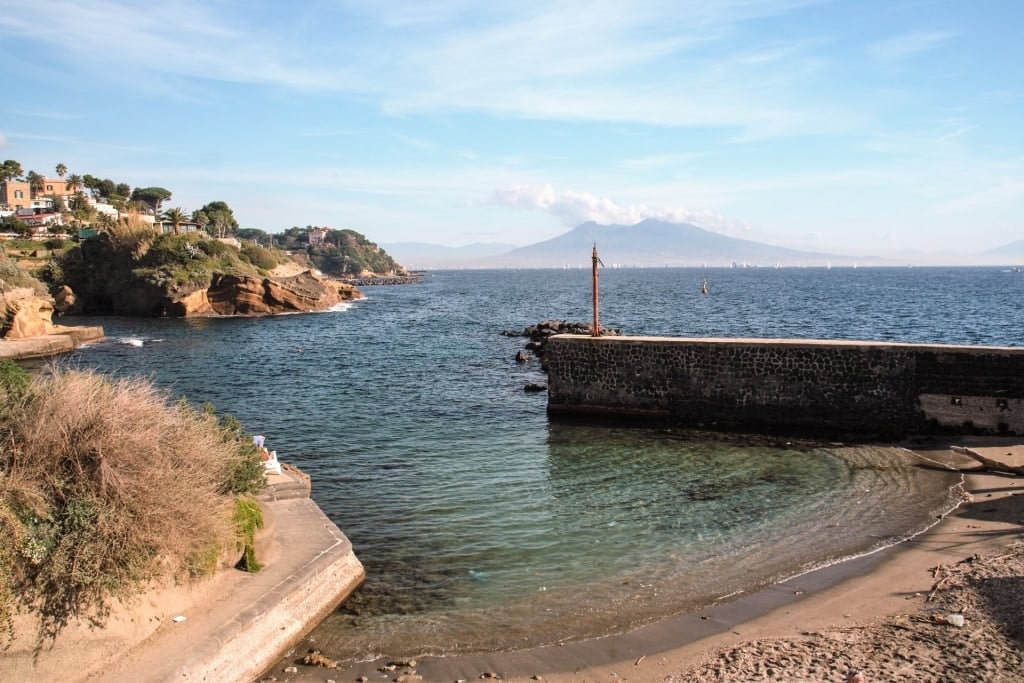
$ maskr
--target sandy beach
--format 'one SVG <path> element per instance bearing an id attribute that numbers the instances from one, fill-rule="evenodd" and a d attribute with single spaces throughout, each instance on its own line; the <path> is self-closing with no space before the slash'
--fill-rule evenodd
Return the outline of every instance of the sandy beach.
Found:
<path id="1" fill-rule="evenodd" d="M 896 547 L 800 576 L 759 591 L 618 635 L 509 653 L 438 658 L 392 664 L 384 660 L 332 669 L 301 662 L 316 644 L 307 637 L 259 680 L 284 682 L 367 681 L 430 681 L 447 682 L 483 680 L 574 682 L 775 681 L 845 681 L 850 670 L 860 669 L 866 681 L 1024 681 L 1024 478 L 992 474 L 968 474 L 963 504 L 929 531 Z M 26 638 L 0 653 L 3 680 L 120 681 L 118 659 L 174 657 L 175 641 L 156 643 L 147 624 L 168 623 L 174 614 L 187 614 L 190 622 L 217 621 L 225 609 L 223 596 L 232 594 L 231 582 L 248 578 L 228 573 L 202 585 L 150 594 L 136 604 L 115 611 L 105 629 L 71 626 L 33 663 Z M 965 439 L 956 441 L 1001 462 L 1024 466 L 1024 447 L 1019 440 Z M 970 468 L 974 462 L 940 445 L 918 445 L 912 450 L 935 460 Z M 266 558 L 272 563 L 279 547 Z"/>
<path id="2" fill-rule="evenodd" d="M 851 671 L 860 670 L 865 681 L 1024 681 L 1024 479 L 998 474 L 968 474 L 965 479 L 964 503 L 929 531 L 899 546 L 793 579 L 746 596 L 619 635 L 518 652 L 400 662 L 379 661 L 336 669 L 302 665 L 302 658 L 317 644 L 304 641 L 289 657 L 295 672 L 276 669 L 265 674 L 264 681 L 403 681 L 542 680 L 554 683 L 624 681 L 648 682 L 701 681 L 845 681 Z M 966 438 L 954 441 L 1007 464 L 1024 465 L 1024 447 L 1016 440 Z M 976 463 L 937 444 L 923 444 L 911 449 L 932 459 L 970 469 Z"/>

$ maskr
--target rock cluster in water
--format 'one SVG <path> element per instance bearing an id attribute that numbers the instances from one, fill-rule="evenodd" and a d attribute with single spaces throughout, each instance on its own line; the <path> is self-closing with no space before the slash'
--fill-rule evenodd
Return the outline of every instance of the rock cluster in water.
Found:
<path id="1" fill-rule="evenodd" d="M 559 334 L 573 334 L 590 336 L 593 328 L 591 323 L 581 322 L 568 322 L 564 320 L 544 320 L 519 332 L 506 330 L 501 332 L 502 336 L 515 337 L 526 337 L 530 340 L 525 345 L 525 349 L 517 352 L 515 359 L 516 363 L 524 364 L 530 361 L 530 354 L 540 359 L 542 371 L 546 372 L 547 368 L 544 358 L 544 353 L 547 341 L 550 337 Z M 548 386 L 531 382 L 524 386 L 524 391 L 528 393 L 544 392 Z M 601 336 L 619 336 L 623 333 L 618 329 L 612 329 L 601 326 L 600 331 Z"/>
<path id="2" fill-rule="evenodd" d="M 586 322 L 568 322 L 564 320 L 544 320 L 519 332 L 506 330 L 501 332 L 502 336 L 517 337 L 526 337 L 529 339 L 524 348 L 538 358 L 542 359 L 542 368 L 544 367 L 543 360 L 544 350 L 549 337 L 560 334 L 591 335 L 593 328 L 592 323 Z M 618 329 L 607 328 L 602 325 L 600 329 L 600 336 L 621 336 L 622 332 Z M 516 362 L 526 362 L 530 359 L 521 350 L 516 357 Z"/>

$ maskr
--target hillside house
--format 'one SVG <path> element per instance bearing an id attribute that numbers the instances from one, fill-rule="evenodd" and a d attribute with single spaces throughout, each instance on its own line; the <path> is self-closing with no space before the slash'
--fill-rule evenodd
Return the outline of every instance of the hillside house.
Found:
<path id="1" fill-rule="evenodd" d="M 0 182 L 0 208 L 5 208 L 9 210 L 15 210 L 29 208 L 29 204 L 32 198 L 31 193 L 31 188 L 29 182 L 18 180 L 10 180 L 5 182 Z"/>
<path id="2" fill-rule="evenodd" d="M 198 223 L 191 221 L 183 221 L 178 224 L 180 234 L 186 234 L 201 231 L 201 227 Z M 154 227 L 162 232 L 162 234 L 172 234 L 175 232 L 173 222 L 160 219 L 162 220 L 154 220 Z"/>
<path id="3" fill-rule="evenodd" d="M 311 229 L 308 234 L 309 246 L 318 246 L 324 244 L 327 236 L 332 229 L 328 227 L 317 227 Z"/>

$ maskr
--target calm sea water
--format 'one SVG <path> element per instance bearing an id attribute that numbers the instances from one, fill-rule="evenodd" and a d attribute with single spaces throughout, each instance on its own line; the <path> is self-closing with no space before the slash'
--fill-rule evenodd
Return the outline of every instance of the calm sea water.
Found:
<path id="1" fill-rule="evenodd" d="M 334 312 L 266 318 L 178 320 L 100 319 L 109 339 L 76 352 L 67 362 L 111 373 L 144 374 L 173 393 L 237 416 L 250 432 L 266 434 L 269 446 L 313 476 L 315 501 L 348 534 L 369 574 L 365 586 L 313 635 L 331 657 L 362 658 L 508 649 L 613 632 L 880 545 L 922 528 L 947 507 L 954 476 L 913 467 L 912 458 L 885 447 L 767 447 L 736 441 L 701 441 L 671 430 L 549 422 L 544 394 L 526 394 L 524 384 L 545 381 L 536 362 L 521 367 L 512 361 L 524 340 L 499 335 L 548 318 L 588 320 L 590 311 L 590 271 L 435 271 L 420 285 L 366 288 L 366 299 Z M 1024 275 L 997 269 L 860 269 L 602 270 L 602 322 L 630 334 L 885 340 L 889 341 L 1023 346 Z M 698 293 L 705 276 L 711 293 Z"/>

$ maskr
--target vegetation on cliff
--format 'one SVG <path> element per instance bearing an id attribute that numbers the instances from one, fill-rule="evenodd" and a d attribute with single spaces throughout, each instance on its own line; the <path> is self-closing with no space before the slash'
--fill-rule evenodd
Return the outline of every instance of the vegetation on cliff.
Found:
<path id="1" fill-rule="evenodd" d="M 373 275 L 406 275 L 405 268 L 398 263 L 382 249 L 359 232 L 350 229 L 334 230 L 321 230 L 324 234 L 320 243 L 310 244 L 310 237 L 316 229 L 292 227 L 283 234 L 282 244 L 287 249 L 305 251 L 311 263 L 323 273 L 343 278 Z"/>
<path id="2" fill-rule="evenodd" d="M 139 315 L 164 315 L 171 300 L 210 286 L 215 274 L 263 277 L 283 259 L 284 255 L 253 245 L 245 245 L 242 249 L 196 234 L 161 234 L 144 224 L 124 224 L 78 244 L 56 259 L 46 273 L 51 288 L 69 287 L 81 303 L 81 312 Z"/>
<path id="3" fill-rule="evenodd" d="M 252 522 L 238 523 L 239 497 L 260 490 L 265 478 L 257 449 L 234 419 L 218 419 L 211 410 L 195 410 L 183 402 L 174 403 L 146 380 L 110 379 L 86 371 L 55 371 L 30 378 L 8 360 L 0 364 L 0 632 L 12 637 L 12 615 L 25 610 L 39 617 L 39 644 L 55 637 L 72 618 L 85 618 L 102 624 L 114 600 L 130 599 L 154 580 L 173 577 L 181 581 L 214 572 L 225 553 L 250 544 Z"/>

